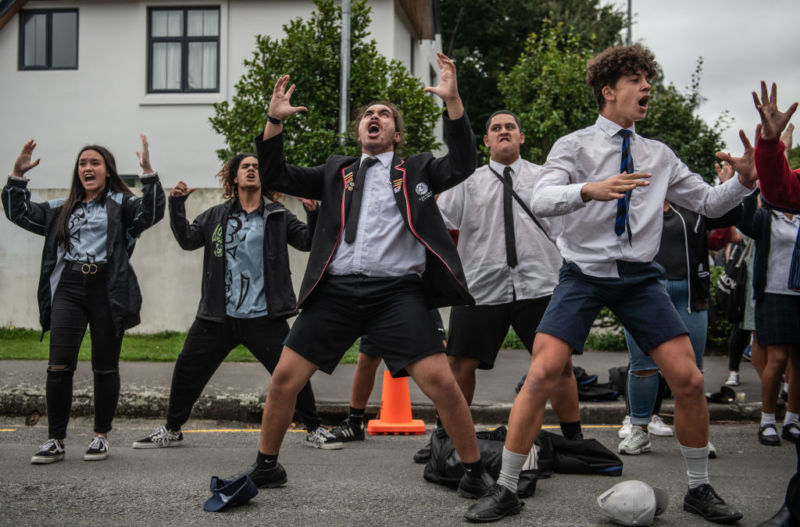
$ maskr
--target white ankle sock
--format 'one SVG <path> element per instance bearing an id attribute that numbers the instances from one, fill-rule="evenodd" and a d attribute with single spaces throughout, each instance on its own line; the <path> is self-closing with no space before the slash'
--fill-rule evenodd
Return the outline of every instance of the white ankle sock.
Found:
<path id="1" fill-rule="evenodd" d="M 708 471 L 708 457 L 709 447 L 698 448 L 688 447 L 680 445 L 681 452 L 684 458 L 687 469 L 688 484 L 690 488 L 695 488 L 703 484 L 709 484 Z"/>
<path id="2" fill-rule="evenodd" d="M 502 460 L 501 471 L 497 480 L 497 484 L 501 485 L 509 489 L 511 492 L 516 493 L 519 479 L 520 472 L 528 457 L 527 455 L 515 453 L 504 448 L 502 454 Z"/>
<path id="3" fill-rule="evenodd" d="M 784 426 L 785 426 L 792 423 L 797 424 L 800 422 L 800 414 L 792 412 L 787 411 L 785 415 L 784 424 L 783 422 Z"/>
<path id="4" fill-rule="evenodd" d="M 776 425 L 776 420 L 774 413 L 766 413 L 762 412 L 761 422 L 761 426 L 768 425 Z M 777 431 L 773 428 L 766 428 L 760 433 L 764 436 L 768 436 L 777 435 Z"/>

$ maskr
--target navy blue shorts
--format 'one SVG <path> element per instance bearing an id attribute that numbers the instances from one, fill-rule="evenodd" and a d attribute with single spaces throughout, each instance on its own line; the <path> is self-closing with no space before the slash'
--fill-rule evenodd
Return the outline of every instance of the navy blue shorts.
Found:
<path id="1" fill-rule="evenodd" d="M 336 276 L 326 275 L 308 300 L 293 325 L 284 344 L 317 366 L 325 373 L 332 373 L 346 351 L 362 335 L 367 336 L 381 356 L 393 377 L 407 376 L 405 367 L 427 356 L 445 351 L 442 340 L 436 329 L 424 296 L 422 278 L 416 275 L 394 278 L 373 278 L 362 276 Z"/>
<path id="2" fill-rule="evenodd" d="M 662 268 L 656 264 L 617 261 L 620 278 L 602 278 L 585 275 L 575 263 L 565 263 L 560 270 L 558 283 L 537 331 L 551 335 L 568 343 L 576 354 L 581 354 L 587 337 L 594 321 L 602 308 L 606 306 L 614 313 L 646 353 L 674 337 L 688 333 L 665 289 L 658 281 L 663 275 Z"/>

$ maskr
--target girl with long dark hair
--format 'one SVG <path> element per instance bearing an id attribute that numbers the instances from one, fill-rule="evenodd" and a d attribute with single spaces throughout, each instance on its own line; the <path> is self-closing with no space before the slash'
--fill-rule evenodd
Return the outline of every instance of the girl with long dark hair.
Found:
<path id="1" fill-rule="evenodd" d="M 118 363 L 124 331 L 138 324 L 142 298 L 135 274 L 129 260 L 138 236 L 164 216 L 165 199 L 157 173 L 151 168 L 147 138 L 141 134 L 142 150 L 137 152 L 141 169 L 142 198 L 135 196 L 118 174 L 114 157 L 106 148 L 96 145 L 83 147 L 77 156 L 68 198 L 40 203 L 31 202 L 25 174 L 40 163 L 31 159 L 36 144 L 32 139 L 24 145 L 2 194 L 3 206 L 7 217 L 22 228 L 45 237 L 38 294 L 42 331 L 51 331 L 46 387 L 48 422 L 48 439 L 31 459 L 33 464 L 44 464 L 64 460 L 64 442 L 72 401 L 73 374 L 77 366 L 79 349 L 88 325 L 90 329 L 94 383 L 95 422 L 93 438 L 84 456 L 84 460 L 102 460 L 108 456 L 109 445 L 107 437 L 116 408 L 120 390 Z"/>

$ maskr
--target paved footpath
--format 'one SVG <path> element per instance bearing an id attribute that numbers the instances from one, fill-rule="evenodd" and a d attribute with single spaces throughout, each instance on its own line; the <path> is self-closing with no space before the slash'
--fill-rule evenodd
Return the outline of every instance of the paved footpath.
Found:
<path id="1" fill-rule="evenodd" d="M 264 393 L 270 377 L 259 363 L 235 363 L 225 362 L 212 378 L 193 412 L 193 418 L 234 420 L 259 423 Z M 156 419 L 165 415 L 173 366 L 171 362 L 124 362 L 120 364 L 122 385 L 118 416 Z M 514 388 L 529 367 L 530 355 L 522 350 L 502 350 L 493 370 L 479 370 L 473 406 L 474 420 L 480 423 L 505 423 L 515 396 Z M 45 406 L 44 390 L 46 373 L 46 361 L 0 361 L 0 415 L 28 416 L 36 413 L 43 414 Z M 354 365 L 340 365 L 331 376 L 318 372 L 312 379 L 319 410 L 327 424 L 335 424 L 346 415 Z M 743 362 L 741 374 L 742 384 L 735 389 L 745 394 L 745 403 L 728 405 L 710 404 L 712 421 L 751 421 L 760 417 L 760 387 L 756 373 L 749 363 Z M 627 364 L 627 353 L 588 352 L 574 358 L 574 363 L 590 373 L 599 375 L 599 382 L 608 382 L 608 368 Z M 602 403 L 581 403 L 581 419 L 586 424 L 618 424 L 624 416 L 624 402 L 621 398 L 617 401 Z M 92 415 L 92 374 L 89 362 L 81 362 L 75 375 L 73 414 L 78 415 Z M 707 357 L 705 361 L 706 391 L 718 391 L 727 376 L 727 359 L 723 357 Z M 415 418 L 421 418 L 430 423 L 434 414 L 432 404 L 412 381 L 410 385 L 410 398 Z M 376 411 L 380 404 L 383 367 L 380 367 L 370 401 L 370 411 Z M 672 410 L 672 401 L 666 400 L 663 412 L 668 420 Z M 548 410 L 547 422 L 557 422 Z"/>
<path id="2" fill-rule="evenodd" d="M 427 436 L 368 437 L 364 442 L 346 444 L 342 450 L 326 451 L 305 447 L 304 433 L 296 430 L 288 433 L 279 457 L 289 476 L 286 488 L 263 490 L 246 506 L 223 513 L 207 513 L 202 510 L 211 475 L 228 476 L 254 461 L 258 438 L 257 424 L 191 419 L 185 430 L 185 446 L 155 450 L 133 450 L 130 444 L 153 430 L 162 421 L 122 418 L 115 420 L 108 460 L 88 462 L 81 460 L 92 426 L 91 418 L 75 418 L 69 425 L 66 460 L 52 465 L 32 465 L 28 462 L 37 445 L 47 436 L 43 420 L 34 426 L 26 426 L 22 417 L 0 419 L 0 525 L 17 526 L 128 526 L 326 526 L 465 526 L 462 517 L 470 502 L 449 489 L 426 482 L 422 479 L 423 466 L 412 463 L 411 455 L 427 441 Z M 624 458 L 623 477 L 589 476 L 558 474 L 538 482 L 534 497 L 527 499 L 523 512 L 496 525 L 503 527 L 540 526 L 614 526 L 604 519 L 595 501 L 597 496 L 621 480 L 640 479 L 666 490 L 671 501 L 666 512 L 656 520 L 653 527 L 696 527 L 713 525 L 681 509 L 686 483 L 685 468 L 675 438 L 654 438 L 651 454 Z M 708 463 L 715 488 L 745 513 L 741 526 L 752 527 L 770 517 L 779 507 L 795 464 L 794 448 L 785 443 L 780 447 L 764 447 L 757 443 L 754 424 L 714 424 L 710 433 L 720 455 Z M 612 449 L 617 444 L 616 427 L 593 425 L 584 432 Z"/>

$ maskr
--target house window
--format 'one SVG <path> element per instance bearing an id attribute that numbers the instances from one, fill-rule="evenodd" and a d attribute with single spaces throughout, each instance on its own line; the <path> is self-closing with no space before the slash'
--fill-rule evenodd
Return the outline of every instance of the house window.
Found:
<path id="1" fill-rule="evenodd" d="M 20 12 L 19 51 L 18 66 L 19 70 L 37 70 L 78 69 L 78 10 L 24 10 Z"/>
<path id="2" fill-rule="evenodd" d="M 219 92 L 219 40 L 220 12 L 218 7 L 197 8 L 149 8 L 148 16 L 148 92 L 153 93 L 176 92 Z"/>

